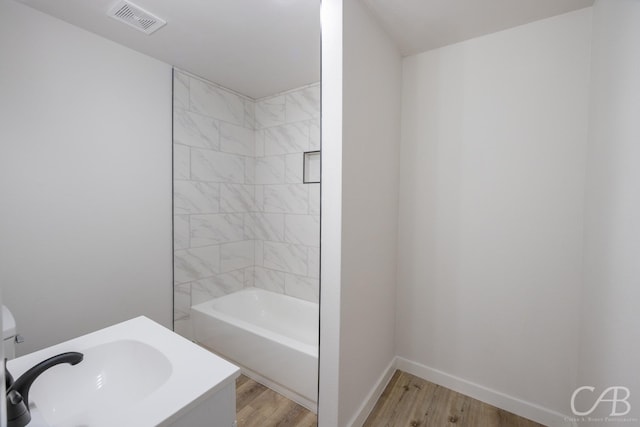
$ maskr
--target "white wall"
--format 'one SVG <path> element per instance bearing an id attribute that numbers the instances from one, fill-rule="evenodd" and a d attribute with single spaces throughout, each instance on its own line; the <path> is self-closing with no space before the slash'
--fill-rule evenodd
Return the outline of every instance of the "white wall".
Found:
<path id="1" fill-rule="evenodd" d="M 598 396 L 606 387 L 622 385 L 630 388 L 632 411 L 627 417 L 640 418 L 640 378 L 637 374 L 640 346 L 637 338 L 640 313 L 637 306 L 640 299 L 640 264 L 637 259 L 640 252 L 640 124 L 638 117 L 640 104 L 640 2 L 632 0 L 601 1 L 594 5 L 592 72 L 590 115 L 587 194 L 586 201 L 585 280 L 581 341 L 580 385 L 595 385 Z M 579 409 L 586 410 L 592 406 L 597 396 L 587 395 L 589 401 Z M 608 415 L 611 410 L 610 404 L 599 407 L 605 413 L 595 412 L 594 416 Z M 625 409 L 621 403 L 618 409 Z"/>
<path id="2" fill-rule="evenodd" d="M 338 427 L 339 407 L 341 282 L 342 190 L 342 168 L 343 104 L 342 100 L 343 80 L 343 11 L 342 0 L 323 0 L 321 4 L 322 60 L 321 109 L 322 114 L 321 123 L 322 148 L 321 159 L 321 208 L 320 309 L 319 384 L 318 413 L 318 427 Z"/>
<path id="3" fill-rule="evenodd" d="M 1 125 L 0 184 L 1 203 L 0 274 L 4 302 L 14 312 L 19 330 L 27 340 L 18 350 L 23 354 L 138 315 L 145 315 L 170 328 L 172 299 L 171 202 L 171 66 L 160 62 L 9 0 L 0 2 L 0 109 Z"/>
<path id="4" fill-rule="evenodd" d="M 320 427 L 361 425 L 376 399 L 395 354 L 394 330 L 397 221 L 397 186 L 398 182 L 401 72 L 401 59 L 395 47 L 359 3 L 339 0 L 322 1 L 323 68 L 322 97 L 322 167 L 321 306 L 319 422 Z"/>
<path id="5" fill-rule="evenodd" d="M 575 384 L 579 323 L 579 304 L 582 277 L 583 205 L 587 130 L 591 9 L 585 9 L 409 57 L 404 58 L 399 230 L 397 315 L 396 334 L 398 355 L 409 361 L 402 366 L 439 382 L 539 421 L 557 425 L 562 414 L 569 414 L 568 401 Z"/>
<path id="6" fill-rule="evenodd" d="M 400 126 L 401 58 L 395 46 L 359 2 L 345 0 L 343 12 L 343 130 L 342 153 L 342 240 L 340 370 L 340 404 L 339 425 L 358 425 L 363 403 L 387 370 L 395 354 L 395 309 L 398 185 Z"/>

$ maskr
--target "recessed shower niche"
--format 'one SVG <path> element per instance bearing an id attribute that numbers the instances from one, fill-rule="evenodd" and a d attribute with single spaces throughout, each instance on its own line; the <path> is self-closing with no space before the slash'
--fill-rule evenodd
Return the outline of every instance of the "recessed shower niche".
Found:
<path id="1" fill-rule="evenodd" d="M 318 149 L 318 151 L 312 151 L 303 153 L 303 182 L 306 184 L 320 183 L 321 167 L 321 153 Z"/>

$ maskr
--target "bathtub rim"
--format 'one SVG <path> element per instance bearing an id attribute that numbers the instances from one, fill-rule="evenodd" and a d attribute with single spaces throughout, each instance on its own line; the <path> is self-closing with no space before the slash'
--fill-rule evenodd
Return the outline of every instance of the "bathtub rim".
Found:
<path id="1" fill-rule="evenodd" d="M 312 357 L 318 358 L 319 354 L 319 344 L 308 344 L 261 326 L 227 314 L 217 310 L 211 305 L 212 301 L 224 298 L 235 293 L 244 293 L 248 291 L 252 291 L 265 292 L 278 295 L 282 297 L 297 299 L 288 295 L 278 293 L 255 287 L 248 287 L 233 293 L 219 297 L 191 306 L 191 310 L 195 310 L 202 314 L 213 317 L 242 329 L 252 332 L 279 343 L 289 348 L 300 352 Z M 300 299 L 300 301 L 318 306 L 318 303 L 313 302 Z M 319 340 L 319 328 L 317 332 Z"/>

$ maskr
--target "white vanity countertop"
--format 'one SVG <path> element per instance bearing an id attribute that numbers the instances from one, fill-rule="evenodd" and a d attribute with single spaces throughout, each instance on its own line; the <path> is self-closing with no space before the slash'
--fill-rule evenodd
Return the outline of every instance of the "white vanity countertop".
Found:
<path id="1" fill-rule="evenodd" d="M 240 374 L 239 368 L 145 317 L 141 316 L 130 320 L 9 361 L 7 366 L 15 379 L 25 371 L 36 364 L 52 356 L 68 351 L 90 351 L 96 352 L 98 348 L 105 348 L 104 344 L 136 341 L 141 342 L 157 350 L 168 359 L 170 366 L 168 377 L 151 392 L 133 403 L 127 401 L 128 397 L 125 392 L 121 403 L 108 402 L 109 410 L 105 411 L 100 410 L 100 416 L 85 415 L 91 420 L 89 427 L 137 426 L 137 427 L 169 425 L 192 408 L 235 381 Z M 29 399 L 38 406 L 37 384 L 40 378 L 34 382 Z M 92 404 L 105 397 L 99 393 L 91 393 L 89 399 L 93 399 Z M 65 393 L 65 387 L 71 386 L 63 381 L 55 388 L 61 393 Z M 72 370 L 88 361 L 85 355 L 85 360 L 76 366 L 63 365 Z M 97 382 L 102 382 L 103 374 L 95 375 Z M 43 374 L 43 382 L 49 381 L 48 377 Z M 95 368 L 90 372 L 96 372 Z"/>

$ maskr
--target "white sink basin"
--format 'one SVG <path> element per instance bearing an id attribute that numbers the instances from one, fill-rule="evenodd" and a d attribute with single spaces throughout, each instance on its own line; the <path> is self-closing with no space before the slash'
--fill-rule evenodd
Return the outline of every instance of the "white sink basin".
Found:
<path id="1" fill-rule="evenodd" d="M 144 317 L 140 317 L 19 358 L 8 363 L 8 368 L 16 379 L 30 367 L 54 355 L 69 351 L 77 351 L 84 354 L 84 360 L 75 366 L 65 364 L 57 365 L 45 372 L 33 383 L 29 396 L 30 402 L 47 425 L 52 427 L 145 426 L 169 425 L 191 407 L 231 382 L 240 374 L 238 368 Z"/>
<path id="2" fill-rule="evenodd" d="M 80 364 L 73 366 L 66 364 L 58 365 L 43 373 L 31 387 L 30 398 L 36 405 L 43 418 L 51 425 L 90 425 L 103 418 L 108 413 L 119 410 L 123 403 L 136 404 L 141 400 L 160 388 L 170 377 L 172 370 L 171 362 L 156 349 L 140 341 L 126 340 L 119 340 L 83 350 L 84 358 Z"/>

